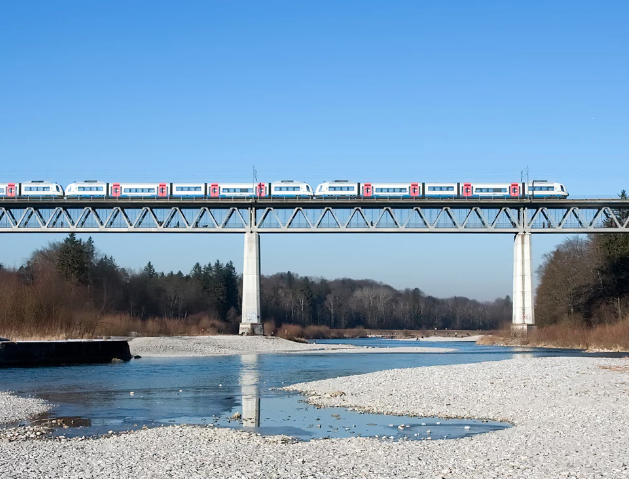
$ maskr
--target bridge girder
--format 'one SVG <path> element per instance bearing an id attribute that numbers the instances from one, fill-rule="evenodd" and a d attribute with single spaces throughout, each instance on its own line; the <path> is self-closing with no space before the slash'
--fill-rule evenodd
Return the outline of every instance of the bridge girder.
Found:
<path id="1" fill-rule="evenodd" d="M 543 205 L 507 205 L 489 202 L 447 204 L 432 202 L 419 205 L 343 203 L 325 205 L 311 202 L 305 205 L 263 204 L 185 204 L 128 202 L 121 205 L 64 203 L 29 203 L 23 204 L 0 203 L 0 233 L 67 233 L 130 232 L 143 233 L 239 233 L 251 231 L 262 233 L 521 233 L 610 233 L 629 232 L 629 205 L 620 207 L 615 202 L 583 205 L 567 202 L 555 202 Z"/>

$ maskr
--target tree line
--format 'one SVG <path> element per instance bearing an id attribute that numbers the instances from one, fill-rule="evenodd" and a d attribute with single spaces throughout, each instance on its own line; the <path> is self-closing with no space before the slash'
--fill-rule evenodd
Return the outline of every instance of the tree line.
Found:
<path id="1" fill-rule="evenodd" d="M 567 239 L 551 252 L 545 255 L 542 263 L 537 272 L 540 280 L 536 298 L 536 322 L 542 326 L 562 323 L 580 326 L 592 326 L 615 323 L 629 315 L 629 234 L 624 233 L 616 234 L 593 234 L 586 237 L 575 237 Z M 623 224 L 629 217 L 629 209 L 619 208 L 612 212 Z M 629 199 L 624 189 L 619 196 L 620 199 Z M 616 225 L 610 217 L 605 223 L 611 227 Z"/>
<path id="2" fill-rule="evenodd" d="M 442 299 L 427 295 L 418 288 L 398 290 L 388 285 L 371 280 L 338 279 L 332 280 L 304 277 L 289 272 L 263 277 L 261 282 L 262 316 L 279 324 L 288 323 L 304 326 L 314 325 L 335 328 L 365 327 L 375 329 L 496 329 L 511 318 L 512 305 L 510 297 L 500 298 L 492 302 L 481 302 L 462 297 Z"/>
<path id="3" fill-rule="evenodd" d="M 121 315 L 145 322 L 153 318 L 189 322 L 202 317 L 226 323 L 225 331 L 236 332 L 240 321 L 242 282 L 231 261 L 224 264 L 219 261 L 195 264 L 189 272 L 158 272 L 151 262 L 138 271 L 120 267 L 113 257 L 99 253 L 92 238 L 83 240 L 70 233 L 64 240 L 35 251 L 18 269 L 0 268 L 0 331 L 25 325 L 54 329 L 55 322 L 76 325 L 112 315 Z M 495 329 L 511 318 L 511 300 L 508 296 L 491 302 L 481 302 L 463 297 L 441 299 L 426 294 L 417 288 L 400 290 L 372 280 L 337 279 L 331 280 L 301 276 L 288 272 L 261 277 L 262 319 L 278 326 L 289 323 L 304 326 L 316 325 L 337 328 L 363 327 L 385 329 Z"/>

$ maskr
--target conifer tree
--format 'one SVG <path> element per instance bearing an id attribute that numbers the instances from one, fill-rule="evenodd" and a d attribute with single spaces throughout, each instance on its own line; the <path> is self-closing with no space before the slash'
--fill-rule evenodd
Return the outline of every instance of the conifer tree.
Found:
<path id="1" fill-rule="evenodd" d="M 157 276 L 157 273 L 154 267 L 150 261 L 149 261 L 143 270 L 144 274 L 149 278 L 153 278 Z"/>
<path id="2" fill-rule="evenodd" d="M 90 262 L 89 263 L 88 246 L 81 240 L 77 239 L 75 233 L 70 233 L 66 239 L 60 245 L 57 263 L 57 268 L 67 280 L 80 284 L 87 284 Z M 89 246 L 93 249 L 93 243 Z"/>

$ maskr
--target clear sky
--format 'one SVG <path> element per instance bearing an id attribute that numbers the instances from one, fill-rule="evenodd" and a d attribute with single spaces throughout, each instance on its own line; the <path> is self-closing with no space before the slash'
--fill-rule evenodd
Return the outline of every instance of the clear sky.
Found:
<path id="1" fill-rule="evenodd" d="M 57 1 L 0 1 L 0 180 L 50 179 L 65 184 L 77 179 L 112 181 L 249 181 L 254 163 L 260 180 L 296 179 L 314 183 L 339 178 L 361 181 L 519 181 L 521 170 L 528 165 L 531 178 L 564 182 L 572 196 L 611 196 L 629 186 L 629 60 L 629 1 L 405 1 L 389 0 L 121 1 L 91 2 L 67 0 Z M 302 274 L 333 277 L 373 278 L 400 287 L 418 287 L 436 296 L 465 295 L 485 300 L 512 293 L 512 237 L 508 235 L 267 235 L 262 238 L 262 272 L 292 271 Z M 96 236 L 97 246 L 123 266 L 139 268 L 151 259 L 158 269 L 188 271 L 194 262 L 232 259 L 241 270 L 243 238 L 238 235 L 117 235 Z M 13 266 L 59 235 L 1 235 L 0 262 Z M 533 237 L 535 264 L 563 237 Z"/>

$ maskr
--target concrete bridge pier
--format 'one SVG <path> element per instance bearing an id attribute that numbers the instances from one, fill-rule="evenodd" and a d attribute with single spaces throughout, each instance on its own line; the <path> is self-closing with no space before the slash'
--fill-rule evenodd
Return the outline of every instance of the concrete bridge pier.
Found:
<path id="1" fill-rule="evenodd" d="M 513 291 L 513 306 L 512 331 L 517 334 L 523 335 L 527 334 L 535 329 L 534 304 L 533 297 L 532 270 L 531 233 L 519 233 L 515 235 L 514 246 Z"/>
<path id="2" fill-rule="evenodd" d="M 245 232 L 244 251 L 243 278 L 242 307 L 242 317 L 239 329 L 239 334 L 254 335 L 263 335 L 263 326 L 261 320 L 260 291 L 260 242 L 259 233 L 251 231 Z"/>

